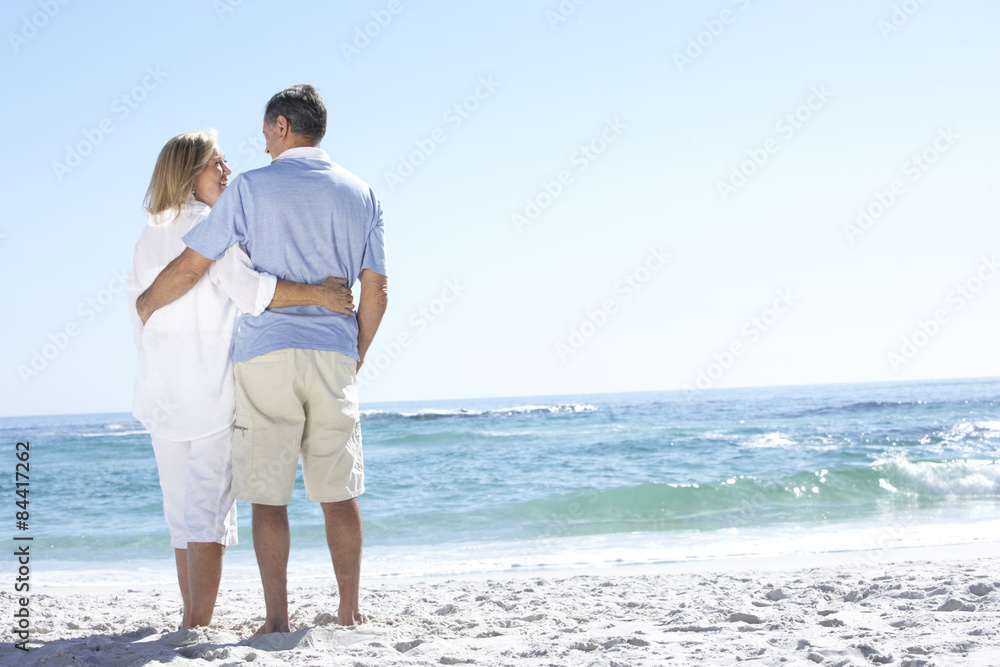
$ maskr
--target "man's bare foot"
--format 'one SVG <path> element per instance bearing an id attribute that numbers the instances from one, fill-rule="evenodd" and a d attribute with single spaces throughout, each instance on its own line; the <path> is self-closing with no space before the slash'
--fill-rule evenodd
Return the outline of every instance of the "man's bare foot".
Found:
<path id="1" fill-rule="evenodd" d="M 366 622 L 367 619 L 364 616 L 358 609 L 341 609 L 338 613 L 338 623 L 343 626 L 349 626 L 360 625 Z"/>
<path id="2" fill-rule="evenodd" d="M 280 623 L 275 621 L 267 620 L 251 637 L 258 637 L 269 634 L 276 633 L 286 633 L 291 631 L 288 622 Z"/>

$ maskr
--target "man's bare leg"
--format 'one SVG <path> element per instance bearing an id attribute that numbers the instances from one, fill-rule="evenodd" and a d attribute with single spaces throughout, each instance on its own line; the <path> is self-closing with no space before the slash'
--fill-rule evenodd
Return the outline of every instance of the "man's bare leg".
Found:
<path id="1" fill-rule="evenodd" d="M 360 509 L 356 498 L 347 501 L 332 503 L 321 503 L 324 514 L 327 540 L 339 589 L 340 601 L 338 613 L 338 622 L 345 626 L 361 624 L 364 620 L 360 610 L 359 598 L 360 578 L 360 567 L 362 547 L 362 523 Z"/>
<path id="2" fill-rule="evenodd" d="M 225 546 L 214 542 L 206 543 L 189 542 L 187 552 L 187 578 L 190 592 L 189 596 L 190 602 L 186 626 L 190 627 L 210 625 L 213 615 L 221 580 Z"/>
<path id="3" fill-rule="evenodd" d="M 269 633 L 290 631 L 287 598 L 287 566 L 290 544 L 289 526 L 286 506 L 277 506 L 253 504 L 252 532 L 255 550 L 264 592 L 266 611 L 265 624 L 253 635 L 258 636 Z"/>
<path id="4" fill-rule="evenodd" d="M 183 604 L 182 620 L 180 628 L 188 627 L 191 607 L 188 578 L 187 551 L 186 549 L 175 548 L 175 560 L 180 591 L 182 596 Z"/>

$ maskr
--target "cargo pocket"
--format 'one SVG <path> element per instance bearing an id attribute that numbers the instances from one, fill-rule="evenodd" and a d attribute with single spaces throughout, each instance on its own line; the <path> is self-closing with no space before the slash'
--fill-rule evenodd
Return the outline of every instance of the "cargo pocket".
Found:
<path id="1" fill-rule="evenodd" d="M 251 485 L 253 440 L 252 417 L 236 416 L 233 433 L 232 467 L 233 475 L 233 487 L 234 493 L 239 500 L 248 491 Z"/>

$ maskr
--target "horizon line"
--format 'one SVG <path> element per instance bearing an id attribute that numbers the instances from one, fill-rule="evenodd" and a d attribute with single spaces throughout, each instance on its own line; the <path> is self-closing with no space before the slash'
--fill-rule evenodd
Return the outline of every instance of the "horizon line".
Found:
<path id="1" fill-rule="evenodd" d="M 520 394 L 456 398 L 437 398 L 375 401 L 367 402 L 368 405 L 422 403 L 434 401 L 443 402 L 471 401 L 495 399 L 520 399 L 569 397 L 603 395 L 617 395 L 663 393 L 700 393 L 739 390 L 795 388 L 852 385 L 871 385 L 910 384 L 926 382 L 943 382 L 1000 380 L 1000 375 L 949 377 L 890 380 L 853 381 L 839 382 L 779 384 L 775 385 L 746 385 L 726 387 L 710 387 L 706 389 L 693 388 L 689 389 L 680 388 L 605 392 L 590 392 L 524 395 Z M 106 415 L 133 414 L 129 411 L 104 412 L 39 413 L 27 415 L 0 415 L 0 419 L 16 419 L 42 417 L 65 417 L 91 415 Z"/>

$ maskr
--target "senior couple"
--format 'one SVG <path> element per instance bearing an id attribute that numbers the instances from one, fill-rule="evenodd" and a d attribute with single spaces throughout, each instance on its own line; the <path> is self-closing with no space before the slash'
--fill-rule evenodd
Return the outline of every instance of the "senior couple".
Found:
<path id="1" fill-rule="evenodd" d="M 230 170 L 212 132 L 182 134 L 169 141 L 158 156 L 145 202 L 150 218 L 137 243 L 128 287 L 138 355 L 134 413 L 151 434 L 184 606 L 181 628 L 210 624 L 220 584 L 224 547 L 236 544 L 236 499 L 253 504 L 253 539 L 265 597 L 266 619 L 256 634 L 290 631 L 286 580 L 290 541 L 287 510 L 301 456 L 306 497 L 321 504 L 340 598 L 337 620 L 344 625 L 360 624 L 359 591 L 362 527 L 357 497 L 365 490 L 356 376 L 386 309 L 387 287 L 381 204 L 366 183 L 334 163 L 318 146 L 326 131 L 326 107 L 313 86 L 294 86 L 272 96 L 265 109 L 263 131 L 271 164 L 228 181 Z M 360 302 L 355 313 L 350 286 L 360 279 Z"/>

